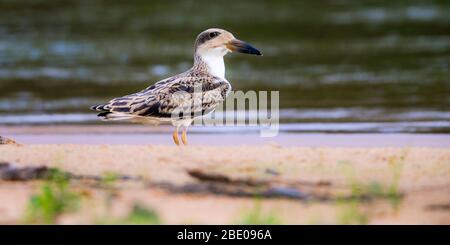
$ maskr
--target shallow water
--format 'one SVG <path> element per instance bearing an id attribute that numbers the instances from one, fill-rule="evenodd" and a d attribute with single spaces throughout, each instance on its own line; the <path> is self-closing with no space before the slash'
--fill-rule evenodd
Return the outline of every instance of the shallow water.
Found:
<path id="1" fill-rule="evenodd" d="M 450 42 L 450 1 L 294 1 L 242 1 L 231 4 L 227 1 L 219 1 L 212 4 L 207 1 L 63 1 L 23 1 L 1 0 L 0 8 L 0 124 L 98 123 L 88 109 L 90 105 L 142 89 L 161 79 L 185 70 L 191 66 L 193 41 L 199 32 L 209 27 L 220 27 L 230 30 L 239 38 L 250 42 L 264 53 L 263 57 L 233 54 L 226 57 L 227 75 L 235 90 L 280 90 L 281 121 L 286 129 L 295 125 L 314 125 L 314 131 L 361 131 L 361 125 L 365 125 L 363 131 L 376 132 L 389 132 L 393 127 L 395 132 L 449 132 L 450 84 L 449 78 Z M 294 131 L 308 131 L 306 126 L 295 126 Z"/>

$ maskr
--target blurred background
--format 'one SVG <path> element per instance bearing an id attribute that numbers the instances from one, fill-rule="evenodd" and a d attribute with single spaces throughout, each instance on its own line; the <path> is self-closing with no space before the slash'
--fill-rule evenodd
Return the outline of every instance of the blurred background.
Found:
<path id="1" fill-rule="evenodd" d="M 344 0 L 288 1 L 149 1 L 145 0 L 115 1 L 0 0 L 0 125 L 47 124 L 92 124 L 101 123 L 89 109 L 90 105 L 104 102 L 112 98 L 138 91 L 161 79 L 186 70 L 192 65 L 193 43 L 199 32 L 211 27 L 219 27 L 231 31 L 235 36 L 252 44 L 264 53 L 263 58 L 235 54 L 226 56 L 226 75 L 235 90 L 280 90 L 280 98 L 282 130 L 293 132 L 323 131 L 328 132 L 450 132 L 450 1 L 429 0 L 425 1 L 348 1 Z"/>

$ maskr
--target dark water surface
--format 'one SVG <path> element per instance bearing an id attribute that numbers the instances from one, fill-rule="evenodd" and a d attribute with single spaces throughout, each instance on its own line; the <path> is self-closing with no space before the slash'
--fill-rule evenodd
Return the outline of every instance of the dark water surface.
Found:
<path id="1" fill-rule="evenodd" d="M 358 131 L 395 132 L 450 132 L 450 1 L 213 1 L 73 1 L 40 1 L 0 0 L 0 124 L 95 123 L 96 119 L 88 109 L 90 105 L 142 89 L 161 79 L 188 69 L 192 63 L 193 42 L 199 32 L 210 27 L 220 27 L 231 31 L 239 38 L 250 42 L 264 53 L 263 57 L 234 54 L 226 56 L 226 76 L 236 90 L 280 90 L 281 119 L 288 131 L 329 131 L 335 127 L 346 132 Z M 391 131 L 385 125 L 395 125 Z"/>

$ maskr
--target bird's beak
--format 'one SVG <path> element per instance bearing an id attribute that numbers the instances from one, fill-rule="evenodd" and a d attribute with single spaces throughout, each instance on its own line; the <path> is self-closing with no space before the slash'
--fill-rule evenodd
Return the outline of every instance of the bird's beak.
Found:
<path id="1" fill-rule="evenodd" d="M 233 39 L 226 44 L 227 49 L 228 49 L 231 51 L 236 51 L 242 53 L 257 55 L 261 56 L 262 54 L 260 51 L 249 44 L 243 41 L 237 39 Z"/>

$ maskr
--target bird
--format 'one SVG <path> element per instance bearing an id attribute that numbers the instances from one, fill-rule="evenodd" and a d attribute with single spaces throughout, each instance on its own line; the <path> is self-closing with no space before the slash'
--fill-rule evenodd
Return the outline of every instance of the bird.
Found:
<path id="1" fill-rule="evenodd" d="M 180 146 L 179 131 L 182 127 L 181 140 L 184 145 L 188 145 L 187 134 L 187 129 L 196 117 L 204 116 L 214 111 L 217 106 L 225 99 L 232 89 L 230 82 L 225 77 L 225 71 L 224 56 L 235 51 L 241 53 L 262 56 L 261 52 L 251 45 L 234 37 L 232 33 L 220 28 L 210 28 L 200 33 L 197 37 L 194 44 L 194 62 L 192 67 L 184 72 L 159 81 L 141 91 L 113 99 L 106 103 L 92 106 L 92 110 L 99 112 L 97 116 L 106 121 L 124 120 L 134 122 L 157 125 L 164 122 L 172 123 L 174 129 L 172 136 L 174 143 Z"/>

